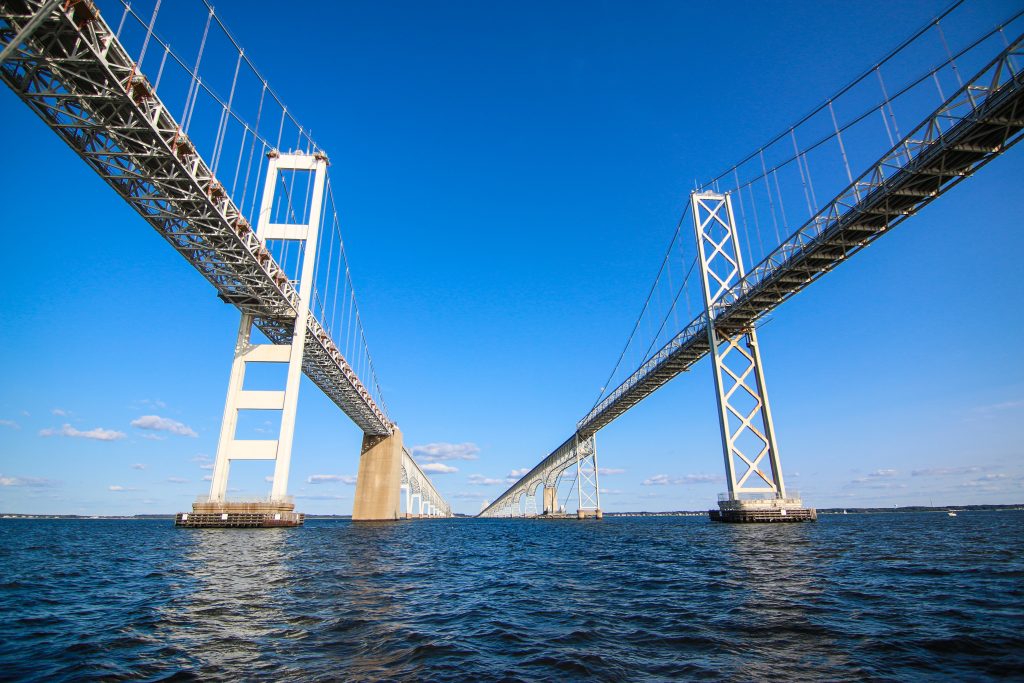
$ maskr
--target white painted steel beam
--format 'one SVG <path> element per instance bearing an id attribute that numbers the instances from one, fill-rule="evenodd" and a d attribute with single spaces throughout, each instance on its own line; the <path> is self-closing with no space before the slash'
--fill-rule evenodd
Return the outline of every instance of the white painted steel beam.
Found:
<path id="1" fill-rule="evenodd" d="M 722 329 L 715 324 L 721 298 L 746 275 L 730 195 L 711 192 L 693 192 L 690 201 L 698 250 L 702 289 L 708 323 L 706 327 L 711 354 L 729 497 L 736 500 L 746 494 L 770 493 L 785 499 L 785 486 L 757 341 L 757 333 L 753 326 L 738 330 Z M 763 470 L 765 462 L 770 468 L 770 473 Z"/>

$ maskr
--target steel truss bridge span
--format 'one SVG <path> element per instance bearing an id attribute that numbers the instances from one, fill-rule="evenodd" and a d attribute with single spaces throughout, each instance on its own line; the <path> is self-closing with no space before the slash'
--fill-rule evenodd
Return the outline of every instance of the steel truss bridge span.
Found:
<path id="1" fill-rule="evenodd" d="M 315 226 L 260 225 L 263 232 L 250 225 L 235 202 L 93 4 L 87 0 L 0 0 L 0 42 L 5 49 L 0 71 L 3 81 L 58 135 L 216 289 L 218 297 L 238 308 L 246 321 L 266 335 L 274 349 L 249 348 L 260 361 L 286 362 L 293 340 L 300 348 L 301 372 L 316 384 L 367 436 L 390 437 L 397 431 L 395 425 L 376 401 L 310 307 L 308 299 L 267 248 L 267 239 L 294 239 L 293 233 L 315 231 Z M 433 515 L 451 510 L 415 462 L 406 468 L 419 488 L 429 492 Z M 306 163 L 292 154 L 289 168 L 327 168 L 327 155 L 315 150 Z M 239 408 L 280 409 L 278 396 L 262 396 L 254 404 L 239 403 Z M 283 497 L 284 491 L 275 471 L 275 497 Z M 271 459 L 262 448 L 260 454 L 242 459 Z M 285 394 L 281 392 L 241 392 L 251 394 Z"/>
<path id="2" fill-rule="evenodd" d="M 522 515 L 517 502 L 543 482 L 549 482 L 581 459 L 578 455 L 579 444 L 591 443 L 597 432 L 678 375 L 690 369 L 713 349 L 712 340 L 749 335 L 763 316 L 967 178 L 1020 141 L 1024 122 L 1024 36 L 1019 36 L 934 111 L 750 271 L 744 274 L 737 241 L 730 279 L 707 280 L 720 288 L 703 314 L 697 316 L 577 423 L 576 432 L 481 512 L 481 516 Z M 714 191 L 695 191 L 690 203 L 723 198 Z M 712 217 L 725 212 L 724 202 L 707 213 Z M 731 214 L 727 222 L 734 228 Z"/>

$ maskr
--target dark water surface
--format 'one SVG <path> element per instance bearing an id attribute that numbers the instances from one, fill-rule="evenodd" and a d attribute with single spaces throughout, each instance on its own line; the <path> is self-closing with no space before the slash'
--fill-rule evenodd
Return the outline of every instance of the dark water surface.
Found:
<path id="1" fill-rule="evenodd" d="M 166 521 L 1 520 L 0 535 L 0 679 L 70 680 L 87 678 L 345 680 L 847 680 L 998 679 L 1024 676 L 1024 512 L 978 513 L 950 517 L 937 513 L 825 516 L 816 524 L 763 526 L 715 525 L 702 518 L 627 518 L 586 521 L 442 520 L 380 524 L 314 521 L 292 530 L 179 530 Z"/>

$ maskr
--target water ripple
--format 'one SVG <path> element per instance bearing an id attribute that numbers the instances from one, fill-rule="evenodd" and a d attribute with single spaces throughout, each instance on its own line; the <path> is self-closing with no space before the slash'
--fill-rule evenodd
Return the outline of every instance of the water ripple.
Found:
<path id="1" fill-rule="evenodd" d="M 451 520 L 366 525 L 313 521 L 295 530 L 176 530 L 163 521 L 86 521 L 6 520 L 0 523 L 0 679 L 53 680 L 437 680 L 835 680 L 1002 679 L 1024 672 L 1024 558 L 1024 514 L 998 513 L 852 515 L 824 517 L 815 525 L 730 526 L 693 518 L 633 518 L 586 522 Z"/>

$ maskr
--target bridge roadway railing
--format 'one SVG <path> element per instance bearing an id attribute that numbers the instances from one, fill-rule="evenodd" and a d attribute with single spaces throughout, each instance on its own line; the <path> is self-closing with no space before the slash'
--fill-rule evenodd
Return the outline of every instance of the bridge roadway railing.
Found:
<path id="1" fill-rule="evenodd" d="M 1019 36 L 944 103 L 755 267 L 720 299 L 713 312 L 716 328 L 726 330 L 743 330 L 755 324 L 758 319 L 919 210 L 1017 143 L 1024 128 L 1024 36 Z M 577 432 L 480 513 L 501 508 L 525 483 L 565 461 L 565 450 L 579 439 L 589 437 L 677 375 L 689 369 L 709 351 L 706 314 L 699 315 L 577 423 Z"/>
<path id="2" fill-rule="evenodd" d="M 230 197 L 101 16 L 89 1 L 62 3 L 0 67 L 2 80 L 215 287 L 221 299 L 255 315 L 255 324 L 274 343 L 288 343 L 299 297 L 290 279 L 256 235 Z M 391 421 L 375 401 L 319 321 L 310 314 L 304 350 L 303 372 L 365 432 L 374 435 L 390 435 L 393 430 Z M 6 46 L 45 4 L 44 0 L 0 0 L 0 45 Z"/>

